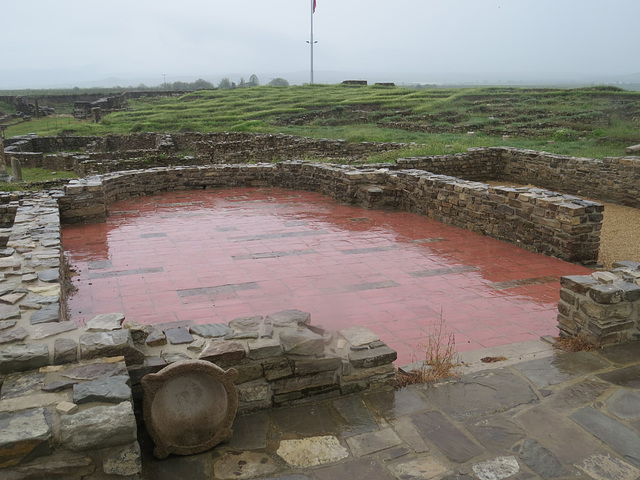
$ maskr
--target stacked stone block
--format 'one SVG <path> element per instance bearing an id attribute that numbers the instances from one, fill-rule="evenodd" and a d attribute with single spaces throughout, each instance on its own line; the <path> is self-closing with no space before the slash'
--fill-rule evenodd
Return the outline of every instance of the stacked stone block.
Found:
<path id="1" fill-rule="evenodd" d="M 6 480 L 33 478 L 99 479 L 112 478 L 122 480 L 137 479 L 141 468 L 140 448 L 137 439 L 137 430 L 126 364 L 121 357 L 57 366 L 48 366 L 22 373 L 4 376 L 0 394 L 0 477 Z"/>
<path id="2" fill-rule="evenodd" d="M 614 263 L 612 272 L 596 272 L 588 276 L 566 276 L 561 279 L 560 301 L 558 307 L 558 324 L 561 336 L 572 337 L 582 336 L 593 343 L 603 345 L 616 344 L 640 339 L 640 263 L 628 261 Z"/>

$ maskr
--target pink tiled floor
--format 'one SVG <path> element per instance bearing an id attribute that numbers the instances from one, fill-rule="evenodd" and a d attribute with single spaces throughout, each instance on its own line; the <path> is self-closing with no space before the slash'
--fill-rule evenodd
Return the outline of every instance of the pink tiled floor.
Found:
<path id="1" fill-rule="evenodd" d="M 544 334 L 556 334 L 556 312 L 560 275 L 587 274 L 590 270 L 549 257 L 529 253 L 511 245 L 442 224 L 414 214 L 377 211 L 339 205 L 335 200 L 312 193 L 271 189 L 231 189 L 219 191 L 176 192 L 154 197 L 145 197 L 114 204 L 107 223 L 63 228 L 63 244 L 69 261 L 79 274 L 74 280 L 77 290 L 68 300 L 70 316 L 80 324 L 100 313 L 123 312 L 129 318 L 145 324 L 186 323 L 217 323 L 248 315 L 264 315 L 292 307 L 312 313 L 312 322 L 334 330 L 355 324 L 367 326 L 399 353 L 399 364 L 420 359 L 419 350 L 443 316 L 446 332 L 454 333 L 458 352 L 532 340 Z"/>

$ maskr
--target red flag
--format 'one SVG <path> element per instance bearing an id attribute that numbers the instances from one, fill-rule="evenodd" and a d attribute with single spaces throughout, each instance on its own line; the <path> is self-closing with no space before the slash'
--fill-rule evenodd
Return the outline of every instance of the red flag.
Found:
<path id="1" fill-rule="evenodd" d="M 313 3 L 313 13 L 315 13 L 316 7 L 316 0 L 314 0 Z"/>

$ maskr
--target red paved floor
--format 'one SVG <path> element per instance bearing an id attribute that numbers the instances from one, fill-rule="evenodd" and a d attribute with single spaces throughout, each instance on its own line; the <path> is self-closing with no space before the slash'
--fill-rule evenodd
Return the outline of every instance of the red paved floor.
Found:
<path id="1" fill-rule="evenodd" d="M 63 243 L 69 262 L 80 274 L 73 280 L 78 289 L 68 300 L 70 316 L 81 324 L 99 313 L 122 312 L 129 318 L 145 324 L 163 324 L 172 322 L 217 323 L 248 315 L 264 315 L 292 307 L 312 313 L 312 322 L 333 330 L 352 325 L 366 325 L 399 352 L 399 364 L 422 358 L 418 352 L 442 315 L 447 332 L 454 333 L 458 352 L 537 339 L 542 334 L 556 334 L 556 312 L 560 276 L 590 273 L 587 269 L 549 257 L 529 253 L 511 245 L 412 214 L 375 211 L 342 205 L 319 194 L 275 189 L 230 189 L 219 191 L 179 192 L 130 200 L 113 205 L 107 223 L 84 226 L 70 226 L 63 228 Z"/>

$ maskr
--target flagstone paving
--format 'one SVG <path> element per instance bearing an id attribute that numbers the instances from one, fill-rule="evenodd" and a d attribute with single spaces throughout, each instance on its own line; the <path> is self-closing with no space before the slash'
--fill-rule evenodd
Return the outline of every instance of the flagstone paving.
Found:
<path id="1" fill-rule="evenodd" d="M 232 440 L 210 451 L 188 457 L 171 456 L 163 461 L 151 456 L 152 444 L 142 426 L 139 434 L 143 455 L 142 480 L 166 480 L 184 478 L 203 480 L 255 479 L 264 480 L 390 480 L 398 479 L 469 480 L 533 479 L 582 480 L 640 480 L 640 386 L 619 385 L 615 373 L 640 365 L 640 348 L 637 343 L 590 352 L 584 369 L 585 354 L 579 353 L 556 353 L 550 346 L 513 364 L 476 365 L 469 354 L 461 354 L 464 364 L 460 369 L 460 376 L 429 385 L 414 385 L 400 389 L 357 394 L 297 407 L 277 408 L 236 418 Z M 550 381 L 540 382 L 538 363 L 543 358 L 548 365 L 558 358 L 565 371 Z M 491 356 L 495 349 L 486 349 L 481 354 Z"/>
<path id="2" fill-rule="evenodd" d="M 232 189 L 216 191 L 173 192 L 154 197 L 144 197 L 113 204 L 107 223 L 62 228 L 65 254 L 77 275 L 72 279 L 77 291 L 68 297 L 69 316 L 81 325 L 100 313 L 122 312 L 129 319 L 145 324 L 162 324 L 164 328 L 226 322 L 238 318 L 294 308 L 311 313 L 312 322 L 333 330 L 355 325 L 367 326 L 398 353 L 398 365 L 421 359 L 429 336 L 443 319 L 445 332 L 455 334 L 456 347 L 459 352 L 536 340 L 542 335 L 555 335 L 560 276 L 586 274 L 591 270 L 546 256 L 530 253 L 505 243 L 409 213 L 377 211 L 341 205 L 334 200 L 315 193 L 269 189 Z M 184 332 L 171 329 L 170 335 Z"/>

